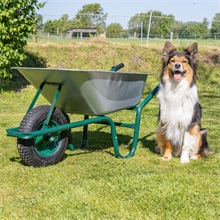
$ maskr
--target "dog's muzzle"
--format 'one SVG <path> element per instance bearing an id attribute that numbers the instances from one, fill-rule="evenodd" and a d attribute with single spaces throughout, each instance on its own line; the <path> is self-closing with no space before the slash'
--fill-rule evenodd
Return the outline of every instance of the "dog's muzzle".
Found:
<path id="1" fill-rule="evenodd" d="M 177 62 L 173 65 L 172 70 L 172 72 L 174 79 L 178 81 L 181 80 L 186 71 L 184 70 L 182 64 L 178 62 Z"/>

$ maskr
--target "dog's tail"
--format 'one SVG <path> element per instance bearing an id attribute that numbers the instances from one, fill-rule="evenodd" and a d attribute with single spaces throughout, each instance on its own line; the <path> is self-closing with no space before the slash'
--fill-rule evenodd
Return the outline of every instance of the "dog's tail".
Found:
<path id="1" fill-rule="evenodd" d="M 201 128 L 200 131 L 201 139 L 201 143 L 200 148 L 198 154 L 202 157 L 206 157 L 211 154 L 213 153 L 210 150 L 207 139 L 207 129 L 203 128 Z"/>

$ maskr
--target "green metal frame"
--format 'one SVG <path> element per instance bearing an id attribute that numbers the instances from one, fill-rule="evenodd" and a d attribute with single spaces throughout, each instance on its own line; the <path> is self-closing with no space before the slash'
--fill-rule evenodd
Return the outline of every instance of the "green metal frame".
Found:
<path id="1" fill-rule="evenodd" d="M 91 118 L 87 115 L 84 116 L 84 120 L 79 121 L 61 125 L 49 128 L 48 125 L 49 122 L 59 96 L 62 86 L 61 84 L 50 82 L 43 82 L 40 86 L 35 95 L 33 100 L 30 105 L 27 112 L 29 112 L 35 105 L 45 85 L 57 86 L 57 88 L 51 105 L 47 116 L 43 126 L 41 130 L 34 131 L 30 132 L 20 132 L 18 127 L 7 129 L 7 136 L 17 137 L 17 138 L 26 140 L 34 138 L 39 136 L 46 135 L 51 133 L 58 132 L 65 130 L 70 130 L 77 127 L 83 126 L 83 139 L 80 148 L 82 148 L 86 145 L 87 137 L 88 125 L 93 123 L 102 124 L 108 124 L 111 129 L 111 133 L 114 150 L 116 157 L 121 158 L 127 158 L 132 157 L 135 153 L 138 141 L 140 125 L 141 115 L 143 109 L 146 105 L 155 95 L 159 89 L 159 85 L 157 85 L 141 103 L 137 106 L 129 110 L 136 111 L 135 123 L 121 123 L 115 122 L 109 117 L 105 115 L 95 116 Z M 134 130 L 133 135 L 133 140 L 131 148 L 128 154 L 124 156 L 119 153 L 119 147 L 116 130 L 116 126 L 125 127 L 130 128 Z M 72 150 L 76 150 L 70 140 L 69 147 Z"/>

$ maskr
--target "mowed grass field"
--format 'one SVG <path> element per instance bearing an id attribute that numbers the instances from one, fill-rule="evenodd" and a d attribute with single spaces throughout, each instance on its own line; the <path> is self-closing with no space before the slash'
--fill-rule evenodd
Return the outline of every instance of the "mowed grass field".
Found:
<path id="1" fill-rule="evenodd" d="M 160 161 L 160 156 L 152 151 L 156 145 L 155 132 L 157 128 L 158 102 L 156 98 L 152 99 L 142 112 L 138 146 L 134 157 L 127 159 L 119 159 L 115 157 L 109 127 L 104 125 L 89 125 L 88 142 L 85 149 L 74 151 L 67 149 L 63 158 L 60 162 L 52 166 L 35 168 L 24 165 L 17 151 L 16 138 L 6 137 L 6 129 L 19 126 L 35 94 L 36 90 L 16 73 L 12 82 L 8 85 L 0 84 L 0 198 L 0 219 L 57 219 L 61 220 L 74 219 L 142 219 L 159 220 L 163 219 L 200 220 L 206 219 L 219 220 L 220 216 L 220 82 L 220 47 L 202 46 L 198 48 L 200 53 L 198 67 L 198 85 L 200 102 L 203 108 L 203 114 L 202 125 L 208 129 L 208 142 L 213 153 L 208 157 L 185 164 L 180 164 L 179 158 L 173 158 L 168 162 Z M 139 72 L 149 72 L 154 74 L 149 76 L 143 94 L 143 99 L 158 83 L 161 70 L 161 52 L 164 45 L 152 45 L 148 46 L 134 44 L 112 43 L 102 39 L 94 38 L 82 43 L 58 44 L 50 44 L 46 42 L 39 44 L 28 44 L 26 50 L 29 58 L 24 62 L 23 66 L 103 70 L 108 70 L 114 65 L 123 62 L 126 66 L 119 71 Z M 132 129 L 116 127 L 121 153 L 126 153 L 132 140 Z M 124 110 L 108 115 L 116 121 L 129 122 L 134 121 L 134 112 Z M 74 128 L 72 132 L 73 143 L 77 147 L 81 143 L 82 128 Z M 81 120 L 83 115 L 70 115 L 71 121 Z M 37 106 L 48 102 L 41 96 Z M 186 47 L 190 45 L 175 45 L 179 48 Z"/>

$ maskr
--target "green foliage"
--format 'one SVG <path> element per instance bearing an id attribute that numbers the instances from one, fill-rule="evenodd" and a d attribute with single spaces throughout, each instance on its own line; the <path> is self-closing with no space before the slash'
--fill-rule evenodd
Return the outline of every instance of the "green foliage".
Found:
<path id="1" fill-rule="evenodd" d="M 118 23 L 114 23 L 110 24 L 108 27 L 107 25 L 106 32 L 106 36 L 112 38 L 122 37 L 119 35 L 121 34 L 123 29 L 122 26 Z"/>
<path id="2" fill-rule="evenodd" d="M 128 27 L 129 31 L 132 32 L 140 33 L 141 27 L 141 22 L 143 22 L 144 26 L 146 26 L 147 20 L 147 18 L 149 22 L 149 16 L 151 15 L 147 15 L 147 17 L 143 15 L 145 14 L 141 13 L 139 14 L 134 15 L 136 16 L 131 17 L 131 18 L 128 23 L 129 26 Z M 143 21 L 146 20 L 145 22 Z"/>
<path id="3" fill-rule="evenodd" d="M 80 20 L 76 19 L 78 18 L 69 19 L 69 15 L 67 14 L 63 14 L 60 19 L 56 20 L 49 20 L 45 22 L 44 27 L 44 32 L 51 34 L 60 35 L 64 36 L 67 30 L 74 28 L 80 28 L 81 26 Z"/>
<path id="4" fill-rule="evenodd" d="M 158 35 L 162 38 L 168 35 L 172 32 L 176 34 L 174 37 L 178 37 L 178 38 L 182 37 L 195 38 L 203 34 L 204 39 L 205 38 L 209 36 L 209 30 L 208 26 L 209 24 L 208 19 L 204 18 L 203 22 L 187 22 L 183 23 L 175 20 L 173 15 L 165 15 L 158 11 L 153 11 L 152 13 L 152 17 L 150 27 L 150 34 L 153 35 Z M 143 25 L 143 33 L 146 34 L 148 30 L 150 16 L 150 12 L 146 13 L 137 14 L 130 19 L 129 22 L 129 31 L 132 32 L 140 33 L 141 31 L 141 22 Z"/>
<path id="5" fill-rule="evenodd" d="M 76 15 L 76 18 L 80 21 L 81 27 L 82 28 L 89 28 L 93 27 L 97 28 L 99 33 L 102 33 L 105 27 L 105 21 L 108 15 L 103 12 L 103 9 L 100 4 L 96 3 L 94 4 L 88 4 L 83 6 L 81 10 L 80 9 Z"/>
<path id="6" fill-rule="evenodd" d="M 216 13 L 213 19 L 211 27 L 211 30 L 210 30 L 212 34 L 218 33 L 219 38 L 220 37 L 219 33 L 220 35 L 220 13 Z"/>
<path id="7" fill-rule="evenodd" d="M 183 23 L 182 28 L 182 34 L 184 35 L 188 35 L 186 36 L 190 38 L 194 37 L 195 38 L 201 35 L 201 33 L 203 34 L 207 34 L 208 36 L 209 32 L 209 28 L 208 30 L 209 21 L 208 23 L 207 19 L 204 19 L 202 23 L 200 22 L 189 22 Z M 204 35 L 203 35 L 204 37 L 206 36 Z"/>
<path id="8" fill-rule="evenodd" d="M 75 17 L 73 19 L 69 19 L 69 15 L 67 14 L 63 14 L 60 19 L 56 20 L 50 20 L 45 22 L 44 27 L 44 32 L 52 34 L 60 35 L 64 36 L 67 30 L 74 28 L 93 28 L 93 27 L 97 28 L 97 33 L 102 33 L 105 27 L 105 22 L 107 15 L 108 14 L 104 14 L 102 7 L 98 4 L 88 4 L 83 6 L 81 10 L 79 10 Z"/>
<path id="9" fill-rule="evenodd" d="M 10 73 L 10 67 L 16 65 L 20 65 L 22 60 L 25 58 L 24 52 L 25 54 L 24 48 L 28 34 L 34 34 L 35 32 L 37 19 L 36 14 L 36 9 L 42 8 L 44 4 L 38 4 L 36 0 L 1 0 L 0 3 L 0 58 L 1 56 L 0 63 L 0 78 L 4 78 L 4 79 L 8 80 L 12 77 Z"/>
<path id="10" fill-rule="evenodd" d="M 42 30 L 44 26 L 43 21 L 43 16 L 39 14 L 37 16 L 36 29 L 37 31 L 41 31 Z"/>
<path id="11" fill-rule="evenodd" d="M 71 22 L 69 18 L 69 15 L 67 14 L 63 14 L 59 20 L 55 20 L 53 23 L 53 27 L 56 31 L 58 36 L 59 34 L 64 35 L 65 35 L 65 33 L 68 29 L 72 28 L 71 26 Z"/>
<path id="12" fill-rule="evenodd" d="M 173 24 L 174 20 L 174 19 L 173 15 L 165 15 L 158 11 L 153 11 L 152 14 L 151 24 L 150 31 L 151 34 L 158 34 L 162 35 L 170 31 L 171 31 L 171 25 Z M 150 12 L 137 14 L 130 19 L 128 23 L 129 25 L 129 31 L 132 32 L 140 33 L 141 31 L 141 22 L 143 25 L 143 33 L 147 35 L 149 23 L 151 11 L 148 11 Z"/>
<path id="13" fill-rule="evenodd" d="M 151 24 L 151 28 L 150 30 L 152 34 L 160 34 L 162 36 L 167 33 L 171 31 L 171 25 L 173 24 L 174 20 L 174 16 L 172 15 L 166 15 L 161 12 L 157 11 L 153 11 L 152 16 Z"/>
<path id="14" fill-rule="evenodd" d="M 44 32 L 48 33 L 53 34 L 57 33 L 56 27 L 54 25 L 54 21 L 50 20 L 49 20 L 45 22 L 44 27 Z"/>

